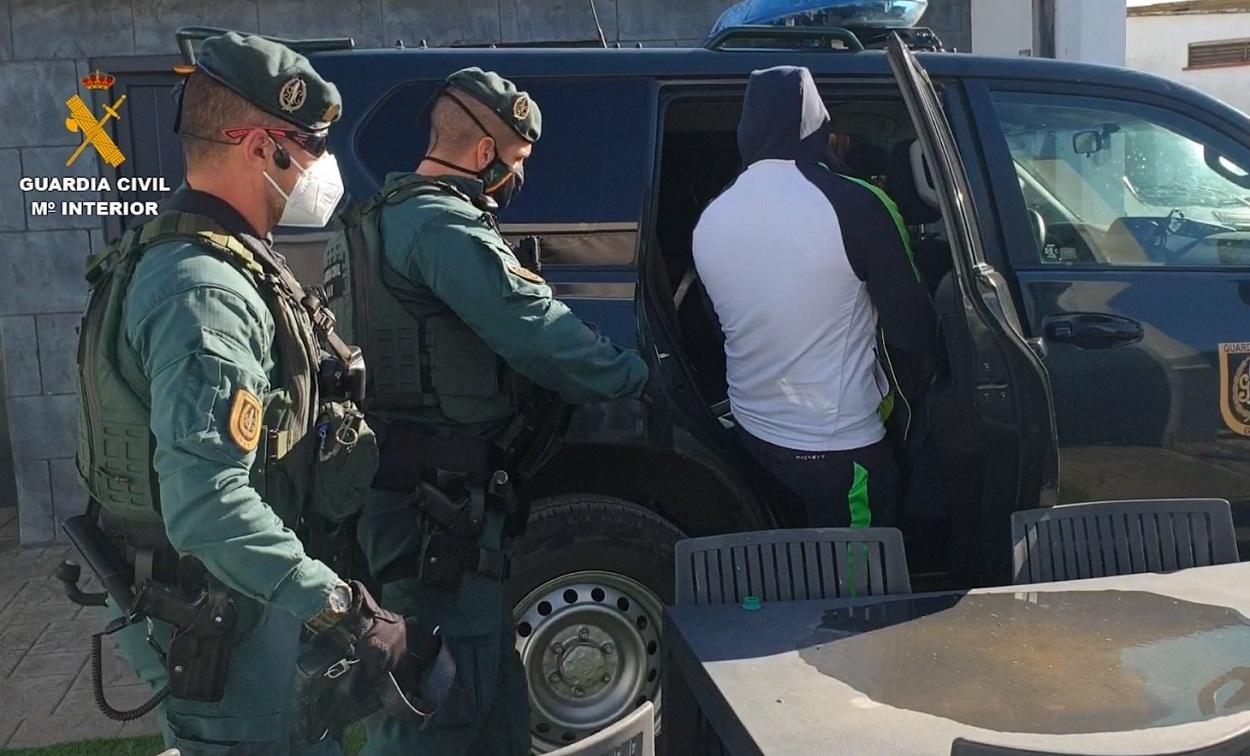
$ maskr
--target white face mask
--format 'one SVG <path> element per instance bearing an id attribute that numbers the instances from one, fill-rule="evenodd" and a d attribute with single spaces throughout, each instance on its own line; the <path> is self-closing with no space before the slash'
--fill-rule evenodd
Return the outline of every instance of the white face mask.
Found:
<path id="1" fill-rule="evenodd" d="M 292 157 L 292 162 L 301 169 L 301 174 L 289 195 L 283 191 L 276 181 L 265 170 L 264 175 L 269 182 L 286 200 L 278 226 L 325 228 L 344 193 L 344 189 L 336 158 L 328 151 L 306 168 Z"/>

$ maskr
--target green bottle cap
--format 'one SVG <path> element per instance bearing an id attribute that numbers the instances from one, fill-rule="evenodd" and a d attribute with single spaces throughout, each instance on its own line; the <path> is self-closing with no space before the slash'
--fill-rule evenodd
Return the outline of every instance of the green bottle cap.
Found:
<path id="1" fill-rule="evenodd" d="M 756 596 L 746 596 L 742 603 L 742 609 L 749 611 L 758 611 L 761 607 L 761 600 Z"/>

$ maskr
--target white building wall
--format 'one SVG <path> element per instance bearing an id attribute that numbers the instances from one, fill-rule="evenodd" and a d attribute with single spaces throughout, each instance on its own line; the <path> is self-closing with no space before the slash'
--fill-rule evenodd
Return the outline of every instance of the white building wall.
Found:
<path id="1" fill-rule="evenodd" d="M 1129 17 L 1127 27 L 1127 63 L 1130 67 L 1165 76 L 1201 90 L 1250 114 L 1250 66 L 1242 66 L 1187 70 L 1189 43 L 1250 38 L 1250 13 L 1222 13 L 1217 14 Z"/>

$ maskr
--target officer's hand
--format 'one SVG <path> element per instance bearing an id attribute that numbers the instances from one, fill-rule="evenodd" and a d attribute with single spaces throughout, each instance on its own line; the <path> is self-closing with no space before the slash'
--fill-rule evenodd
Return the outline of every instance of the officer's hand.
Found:
<path id="1" fill-rule="evenodd" d="M 356 655 L 365 669 L 366 674 L 371 677 L 394 670 L 409 655 L 407 625 L 403 617 L 380 606 L 360 581 L 351 581 L 352 607 L 349 621 L 355 637 L 353 643 Z"/>

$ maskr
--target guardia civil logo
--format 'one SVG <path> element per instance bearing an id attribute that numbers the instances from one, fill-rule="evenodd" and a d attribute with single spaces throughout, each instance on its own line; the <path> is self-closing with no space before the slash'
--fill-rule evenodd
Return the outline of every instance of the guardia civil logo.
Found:
<path id="1" fill-rule="evenodd" d="M 1245 436 L 1250 436 L 1250 341 L 1237 343 L 1222 343 L 1218 345 L 1220 378 L 1220 411 L 1226 426 L 1235 433 Z"/>
<path id="2" fill-rule="evenodd" d="M 89 145 L 95 148 L 101 158 L 113 168 L 117 168 L 125 161 L 125 157 L 104 129 L 104 125 L 111 119 L 120 119 L 119 110 L 126 99 L 126 94 L 121 95 L 112 105 L 104 105 L 104 114 L 98 119 L 76 92 L 66 102 L 70 115 L 65 121 L 65 128 L 72 133 L 77 132 L 82 134 L 83 140 L 66 162 L 66 167 L 71 166 Z M 115 77 L 102 73 L 97 70 L 80 80 L 88 90 L 110 90 L 115 81 Z"/>
<path id="3" fill-rule="evenodd" d="M 158 211 L 158 201 L 132 201 L 146 195 L 171 192 L 170 187 L 163 176 L 120 176 L 115 173 L 110 176 L 19 176 L 18 189 L 25 195 L 31 216 L 155 216 Z M 65 167 L 72 167 L 86 152 L 95 151 L 102 163 L 115 170 L 126 162 L 126 158 L 108 129 L 121 121 L 127 97 L 124 93 L 102 106 L 103 112 L 97 115 L 89 104 L 77 92 L 64 101 L 68 114 L 64 121 L 65 130 L 81 136 L 81 141 L 67 156 Z M 91 91 L 111 92 L 117 77 L 97 70 L 80 79 L 82 86 Z M 79 198 L 65 198 L 68 193 L 86 194 Z M 131 194 L 131 201 L 118 201 Z"/>

